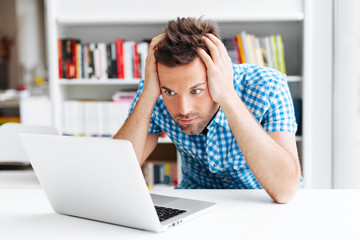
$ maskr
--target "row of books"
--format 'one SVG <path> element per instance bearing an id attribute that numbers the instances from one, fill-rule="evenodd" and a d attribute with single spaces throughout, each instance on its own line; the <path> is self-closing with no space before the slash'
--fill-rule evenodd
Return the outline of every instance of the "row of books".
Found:
<path id="1" fill-rule="evenodd" d="M 143 78 L 145 71 L 145 63 L 148 50 L 148 42 L 144 42 L 138 43 L 134 41 L 126 41 L 120 38 L 116 38 L 114 42 L 108 43 L 101 42 L 97 43 L 93 42 L 89 43 L 83 43 L 78 39 L 66 38 L 64 39 L 58 39 L 58 54 L 59 78 L 76 79 L 84 78 L 87 79 L 106 79 L 117 78 L 122 79 Z"/>
<path id="2" fill-rule="evenodd" d="M 111 137 L 117 132 L 126 120 L 131 102 L 122 101 L 117 102 L 107 101 L 98 101 L 76 100 L 68 100 L 63 102 L 63 134 L 78 136 Z"/>
<path id="3" fill-rule="evenodd" d="M 243 31 L 239 34 L 238 34 L 232 38 L 226 39 L 223 40 L 224 44 L 233 63 L 250 63 L 273 68 L 278 70 L 286 74 L 285 58 L 284 53 L 284 48 L 283 39 L 281 35 L 277 35 L 265 36 L 258 37 L 252 34 L 249 34 Z"/>
<path id="4" fill-rule="evenodd" d="M 175 162 L 154 162 L 148 161 L 150 162 L 145 162 L 142 166 L 142 170 L 145 180 L 149 189 L 153 188 L 155 184 L 163 184 L 173 186 L 177 186 L 178 182 L 178 172 L 177 163 Z"/>
<path id="5" fill-rule="evenodd" d="M 78 100 L 68 100 L 63 102 L 63 133 L 67 135 L 89 136 L 112 137 L 120 128 L 126 120 L 132 102 L 137 92 L 131 91 L 117 91 L 112 96 L 110 101 Z"/>

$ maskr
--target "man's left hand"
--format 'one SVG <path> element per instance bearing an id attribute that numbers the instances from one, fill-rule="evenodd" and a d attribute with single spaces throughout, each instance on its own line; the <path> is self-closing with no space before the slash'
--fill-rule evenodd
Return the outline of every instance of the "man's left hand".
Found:
<path id="1" fill-rule="evenodd" d="M 231 60 L 223 43 L 217 37 L 212 34 L 207 34 L 206 37 L 203 37 L 204 41 L 210 52 L 211 56 L 208 55 L 204 49 L 200 48 L 198 49 L 198 53 L 201 58 L 205 64 L 207 69 L 208 86 L 211 96 L 213 100 L 221 105 L 226 99 L 234 93 L 233 78 L 233 70 Z"/>

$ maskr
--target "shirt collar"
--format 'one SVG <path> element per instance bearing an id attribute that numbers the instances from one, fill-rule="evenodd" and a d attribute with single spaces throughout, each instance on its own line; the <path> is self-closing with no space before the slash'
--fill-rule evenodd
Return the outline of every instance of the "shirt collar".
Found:
<path id="1" fill-rule="evenodd" d="M 208 125 L 211 126 L 214 124 L 217 124 L 223 127 L 228 128 L 229 128 L 229 126 L 228 122 L 225 117 L 225 115 L 223 111 L 220 107 L 217 113 L 210 124 Z"/>

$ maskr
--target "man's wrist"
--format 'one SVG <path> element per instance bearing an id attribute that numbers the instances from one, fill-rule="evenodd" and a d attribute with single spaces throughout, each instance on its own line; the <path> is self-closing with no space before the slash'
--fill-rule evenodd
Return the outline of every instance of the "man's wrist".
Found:
<path id="1" fill-rule="evenodd" d="M 141 95 L 140 94 L 140 98 L 146 102 L 150 105 L 155 105 L 156 102 L 159 96 L 159 94 L 154 93 L 147 91 L 143 91 Z"/>
<path id="2" fill-rule="evenodd" d="M 222 108 L 223 108 L 228 105 L 234 103 L 234 99 L 240 98 L 239 97 L 236 92 L 235 89 L 232 89 L 224 92 L 226 92 L 226 94 L 224 94 L 218 103 Z"/>

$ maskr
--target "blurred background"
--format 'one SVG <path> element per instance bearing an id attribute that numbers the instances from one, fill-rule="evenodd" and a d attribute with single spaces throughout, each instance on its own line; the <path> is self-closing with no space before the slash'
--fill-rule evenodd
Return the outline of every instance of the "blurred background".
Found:
<path id="1" fill-rule="evenodd" d="M 6 124 L 15 123 L 26 125 L 55 126 L 62 134 L 79 136 L 110 137 L 120 128 L 126 118 L 128 109 L 139 81 L 143 76 L 144 66 L 149 40 L 160 33 L 168 20 L 181 16 L 203 17 L 218 22 L 220 34 L 234 63 L 252 63 L 274 68 L 287 74 L 299 127 L 296 138 L 304 179 L 304 188 L 360 188 L 360 117 L 360 6 L 360 2 L 355 0 L 275 0 L 270 2 L 263 0 L 227 0 L 220 3 L 214 0 L 192 2 L 188 0 L 170 3 L 164 0 L 130 2 L 113 0 L 0 0 L 0 187 L 40 187 L 28 159 L 10 159 L 1 156 L 9 147 L 6 132 L 1 130 Z M 143 172 L 149 186 L 175 186 L 181 179 L 181 161 L 174 145 L 164 134 L 157 148 L 143 167 Z"/>

